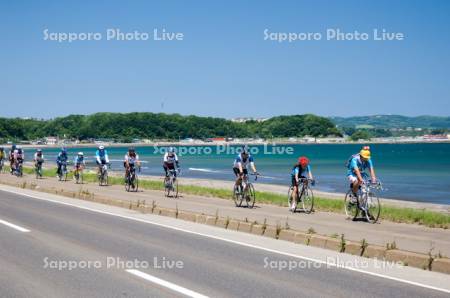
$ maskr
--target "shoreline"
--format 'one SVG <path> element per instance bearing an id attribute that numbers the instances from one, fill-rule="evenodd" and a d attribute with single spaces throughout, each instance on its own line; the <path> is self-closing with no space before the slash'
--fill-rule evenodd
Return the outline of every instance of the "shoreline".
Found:
<path id="1" fill-rule="evenodd" d="M 273 145 L 350 145 L 373 144 L 450 144 L 450 139 L 444 140 L 413 140 L 409 141 L 405 140 L 396 140 L 382 141 L 372 140 L 351 142 L 349 141 L 336 142 L 330 141 L 317 141 L 313 142 L 291 141 L 279 140 L 281 141 L 268 140 L 259 142 L 251 141 L 246 142 L 244 141 L 235 142 L 231 141 L 229 142 L 221 141 L 219 142 L 215 141 L 211 142 L 197 141 L 192 142 L 172 141 L 167 141 L 144 143 L 141 142 L 137 143 L 118 143 L 102 142 L 94 143 L 72 144 L 74 143 L 66 144 L 22 144 L 18 143 L 17 145 L 23 148 L 59 148 L 63 146 L 67 148 L 83 148 L 96 147 L 100 145 L 111 147 L 141 147 L 164 146 L 223 146 L 237 146 L 245 144 L 250 146 Z M 12 145 L 10 144 L 0 144 L 0 145 L 6 149 Z"/>

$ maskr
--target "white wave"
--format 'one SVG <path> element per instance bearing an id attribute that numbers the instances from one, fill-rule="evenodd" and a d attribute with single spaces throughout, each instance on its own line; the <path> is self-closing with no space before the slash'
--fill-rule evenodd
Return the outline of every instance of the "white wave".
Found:
<path id="1" fill-rule="evenodd" d="M 214 170 L 201 168 L 189 168 L 190 171 L 208 172 L 211 173 L 220 173 L 221 171 Z"/>

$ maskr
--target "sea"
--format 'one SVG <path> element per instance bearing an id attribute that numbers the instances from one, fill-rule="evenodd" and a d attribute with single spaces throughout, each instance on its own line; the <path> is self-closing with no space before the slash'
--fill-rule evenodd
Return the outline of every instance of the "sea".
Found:
<path id="1" fill-rule="evenodd" d="M 415 143 L 397 144 L 370 144 L 375 171 L 378 178 L 383 184 L 384 189 L 380 196 L 385 198 L 450 205 L 450 143 Z M 323 191 L 344 193 L 348 190 L 349 184 L 346 177 L 347 169 L 345 165 L 349 157 L 361 150 L 361 144 L 262 144 L 248 146 L 253 156 L 258 170 L 262 175 L 256 183 L 268 183 L 289 186 L 291 170 L 299 156 L 306 156 L 310 159 L 312 172 L 316 180 L 316 189 Z M 183 177 L 225 180 L 233 180 L 232 164 L 240 149 L 239 145 L 212 144 L 210 145 L 180 145 L 174 146 L 178 153 Z M 137 146 L 136 149 L 142 162 L 142 173 L 148 175 L 161 175 L 163 171 L 162 166 L 162 158 L 167 146 Z M 113 147 L 107 147 L 113 170 L 123 170 L 123 159 L 128 147 Z M 96 147 L 86 147 L 82 148 L 68 148 L 71 161 L 77 152 L 83 151 L 89 164 L 93 165 Z M 43 148 L 47 164 L 55 162 L 56 156 L 60 148 Z M 31 160 L 35 148 L 25 148 L 26 160 Z"/>

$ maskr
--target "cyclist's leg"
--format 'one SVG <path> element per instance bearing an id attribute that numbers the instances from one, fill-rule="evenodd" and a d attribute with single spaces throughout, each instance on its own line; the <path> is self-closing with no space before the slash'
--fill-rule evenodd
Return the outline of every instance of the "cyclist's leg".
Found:
<path id="1" fill-rule="evenodd" d="M 165 163 L 163 164 L 163 168 L 165 172 L 165 177 L 167 178 L 169 176 L 168 173 L 168 165 L 169 164 Z"/>
<path id="2" fill-rule="evenodd" d="M 295 178 L 295 176 L 292 176 L 291 183 L 292 188 L 293 186 L 293 190 L 291 194 L 291 199 L 292 205 L 288 207 L 292 208 L 290 209 L 295 209 L 296 204 L 297 206 L 298 196 L 298 184 Z"/>
<path id="3" fill-rule="evenodd" d="M 241 177 L 240 176 L 239 169 L 235 167 L 233 167 L 233 172 L 236 178 L 235 180 L 235 184 L 236 186 L 240 185 L 240 181 Z"/>
<path id="4" fill-rule="evenodd" d="M 125 182 L 128 178 L 129 172 L 129 167 L 128 167 L 126 162 L 123 162 L 123 165 L 125 169 Z"/>
<path id="5" fill-rule="evenodd" d="M 357 194 L 360 184 L 356 176 L 352 175 L 348 175 L 348 179 L 351 185 L 351 188 L 354 196 L 357 197 Z"/>

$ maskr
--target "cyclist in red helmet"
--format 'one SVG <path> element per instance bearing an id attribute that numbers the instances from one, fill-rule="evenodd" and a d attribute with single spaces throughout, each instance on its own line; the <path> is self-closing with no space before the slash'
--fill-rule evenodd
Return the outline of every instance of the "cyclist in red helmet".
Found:
<path id="1" fill-rule="evenodd" d="M 293 195 L 297 193 L 298 191 L 298 186 L 301 179 L 305 179 L 306 178 L 311 180 L 312 185 L 316 184 L 315 183 L 313 176 L 311 171 L 310 162 L 308 158 L 304 156 L 300 156 L 302 157 L 299 157 L 298 161 L 294 166 L 292 170 L 291 177 L 291 183 L 294 189 L 292 193 Z M 295 206 L 290 206 L 291 209 L 295 209 L 296 200 L 293 197 L 292 204 Z M 308 183 L 308 180 L 304 180 L 304 183 Z"/>

